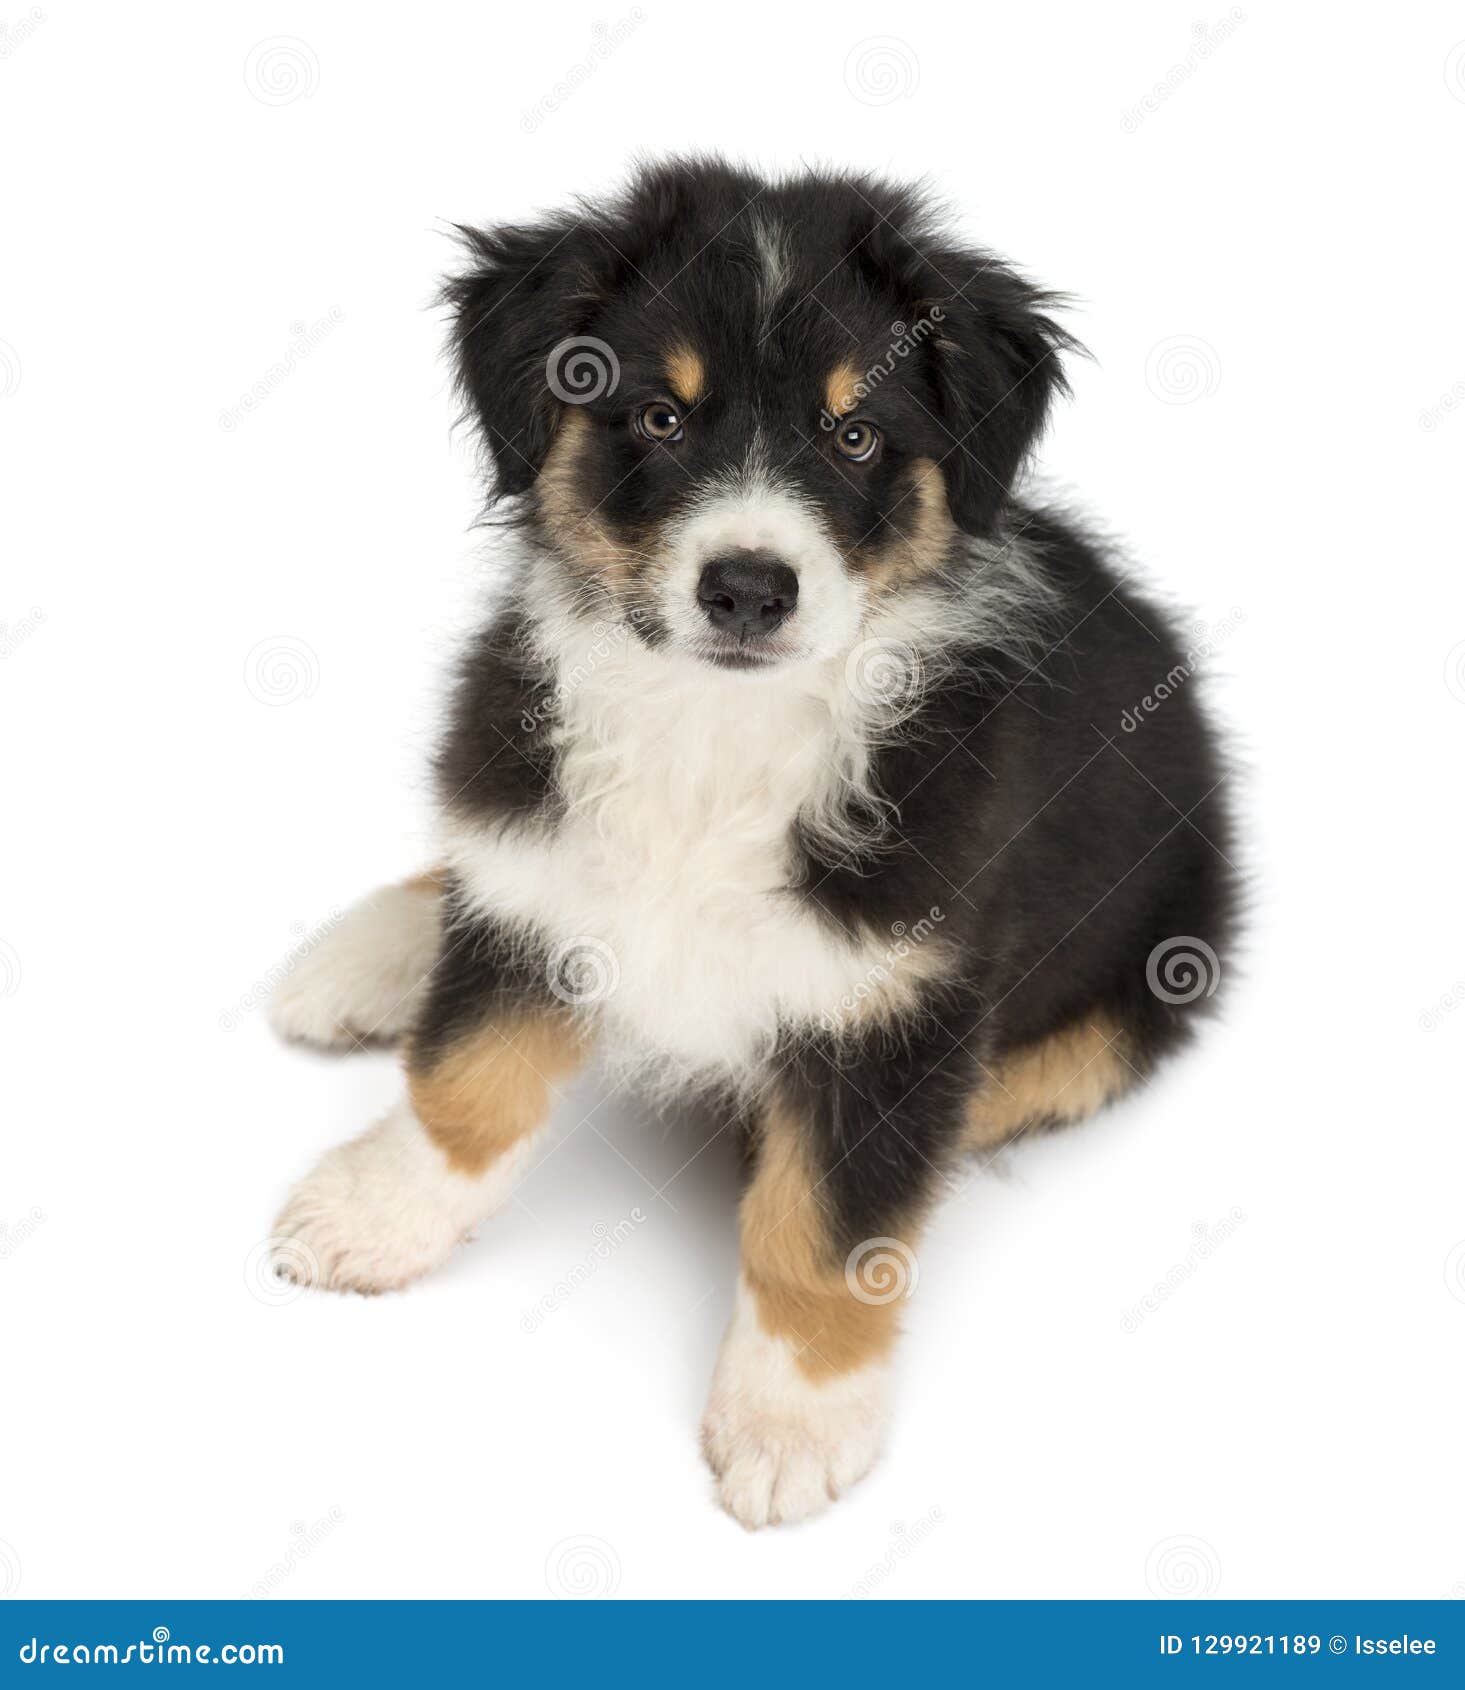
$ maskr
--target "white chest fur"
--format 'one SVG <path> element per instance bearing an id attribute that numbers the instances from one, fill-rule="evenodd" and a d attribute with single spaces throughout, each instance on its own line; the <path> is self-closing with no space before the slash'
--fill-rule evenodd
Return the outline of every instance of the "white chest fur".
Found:
<path id="1" fill-rule="evenodd" d="M 796 886 L 791 831 L 796 817 L 837 819 L 848 791 L 864 774 L 864 744 L 843 686 L 842 663 L 769 675 L 731 674 L 647 649 L 618 631 L 601 630 L 595 650 L 563 653 L 556 739 L 564 811 L 551 823 L 495 828 L 449 816 L 446 855 L 479 908 L 532 934 L 551 953 L 560 992 L 603 1024 L 609 1042 L 622 1056 L 677 1072 L 751 1078 L 784 1027 L 845 1022 L 881 1004 L 893 1007 L 934 960 L 935 942 L 916 952 L 885 934 L 853 942 L 820 918 L 806 888 Z"/>

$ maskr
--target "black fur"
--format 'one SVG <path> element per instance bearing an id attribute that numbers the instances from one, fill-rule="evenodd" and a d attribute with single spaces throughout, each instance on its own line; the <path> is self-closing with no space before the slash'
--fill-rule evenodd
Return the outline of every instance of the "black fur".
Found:
<path id="1" fill-rule="evenodd" d="M 809 1123 L 835 1237 L 844 1243 L 882 1234 L 923 1203 L 958 1144 L 962 1111 L 991 1060 L 1101 1012 L 1119 1026 L 1140 1073 L 1178 1042 L 1210 1002 L 1168 1003 L 1151 989 L 1146 966 L 1156 946 L 1182 935 L 1225 950 L 1233 898 L 1223 764 L 1190 684 L 1128 734 L 1121 719 L 1184 655 L 1170 620 L 1069 519 L 1023 505 L 1013 489 L 1063 381 L 1061 358 L 1074 344 L 1053 319 L 1054 300 L 988 254 L 950 241 L 914 192 L 874 180 L 809 173 L 775 185 L 714 160 L 650 168 L 622 198 L 522 227 L 465 233 L 470 267 L 448 287 L 461 386 L 491 454 L 497 496 L 524 496 L 515 513 L 546 548 L 558 547 L 531 495 L 565 416 L 545 381 L 546 360 L 567 337 L 593 335 L 618 351 L 620 383 L 582 408 L 595 433 L 576 469 L 585 503 L 638 555 L 708 478 L 736 467 L 756 426 L 793 443 L 781 472 L 824 516 L 853 570 L 871 568 L 907 516 L 912 464 L 932 460 L 943 472 L 952 526 L 933 562 L 952 597 L 983 591 L 963 535 L 1002 547 L 1031 547 L 1052 592 L 1038 648 L 1023 656 L 1000 644 L 962 652 L 878 756 L 876 785 L 897 816 L 878 849 L 842 856 L 801 833 L 793 895 L 811 900 L 835 928 L 880 934 L 931 909 L 961 964 L 911 1024 L 854 1038 L 794 1029 L 769 1076 Z M 483 819 L 511 819 L 555 803 L 551 689 L 510 617 L 484 634 L 467 660 L 439 770 L 443 799 Z M 843 358 L 875 360 L 899 323 L 936 326 L 880 383 L 865 408 L 884 431 L 880 461 L 859 474 L 830 456 L 816 405 L 828 371 Z M 459 917 L 421 1038 L 428 1050 L 452 1036 L 479 1000 L 532 986 L 502 938 Z M 681 335 L 717 374 L 678 458 L 637 438 L 626 417 L 665 393 L 665 348 Z M 755 222 L 764 212 L 789 231 L 787 296 L 770 318 L 759 302 Z M 634 589 L 583 577 L 585 602 L 638 620 L 635 637 L 660 637 Z"/>

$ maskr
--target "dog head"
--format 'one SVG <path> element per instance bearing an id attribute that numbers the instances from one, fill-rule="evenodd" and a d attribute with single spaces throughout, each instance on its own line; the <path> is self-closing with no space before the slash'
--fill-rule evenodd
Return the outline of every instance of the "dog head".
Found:
<path id="1" fill-rule="evenodd" d="M 998 531 L 1016 478 L 1063 381 L 1058 354 L 1071 343 L 1047 313 L 1051 300 L 990 255 L 951 242 L 917 193 L 864 177 L 810 173 L 774 183 L 716 161 L 677 161 L 645 169 L 622 196 L 525 225 L 463 231 L 471 263 L 447 285 L 460 385 L 491 455 L 498 496 L 522 496 L 521 512 L 590 614 L 622 618 L 644 642 L 749 671 L 836 656 L 857 641 L 871 609 L 921 581 L 961 570 L 965 537 L 990 538 Z"/>

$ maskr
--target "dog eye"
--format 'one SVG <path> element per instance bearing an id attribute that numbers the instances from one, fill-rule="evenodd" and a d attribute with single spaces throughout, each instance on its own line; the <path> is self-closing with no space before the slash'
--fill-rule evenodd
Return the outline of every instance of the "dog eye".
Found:
<path id="1" fill-rule="evenodd" d="M 879 432 L 872 424 L 861 421 L 843 423 L 835 437 L 836 450 L 845 458 L 854 462 L 864 462 L 870 460 L 876 452 L 881 438 Z"/>
<path id="2" fill-rule="evenodd" d="M 649 440 L 662 443 L 673 443 L 683 438 L 684 430 L 682 420 L 675 407 L 665 401 L 656 401 L 642 408 L 636 416 L 636 425 L 642 435 Z"/>

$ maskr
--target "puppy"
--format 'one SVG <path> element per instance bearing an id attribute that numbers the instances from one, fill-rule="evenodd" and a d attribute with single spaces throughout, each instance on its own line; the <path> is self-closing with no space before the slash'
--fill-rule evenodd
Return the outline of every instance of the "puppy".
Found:
<path id="1" fill-rule="evenodd" d="M 332 1288 L 382 1292 L 427 1274 L 508 1197 L 561 1090 L 594 1052 L 620 1082 L 714 1099 L 747 1147 L 740 1283 L 706 1411 L 703 1441 L 724 1505 L 749 1527 L 808 1516 L 868 1471 L 881 1438 L 899 1306 L 915 1283 L 921 1223 L 970 1153 L 1091 1113 L 1144 1078 L 1208 1005 L 1231 902 L 1222 764 L 1186 686 L 1125 733 L 1128 708 L 1186 666 L 1166 616 L 1130 586 L 1081 527 L 1014 491 L 1075 350 L 1046 295 L 993 255 L 954 241 L 917 193 L 866 177 L 809 172 L 774 182 L 714 160 L 647 167 L 620 197 L 525 224 L 463 232 L 467 262 L 447 288 L 458 379 L 516 534 L 514 580 L 463 660 L 437 765 L 442 866 L 357 908 L 287 977 L 273 1008 L 282 1032 L 329 1045 L 402 1037 L 407 1094 L 390 1115 L 326 1157 L 292 1192 L 276 1225 L 278 1261 Z"/>

